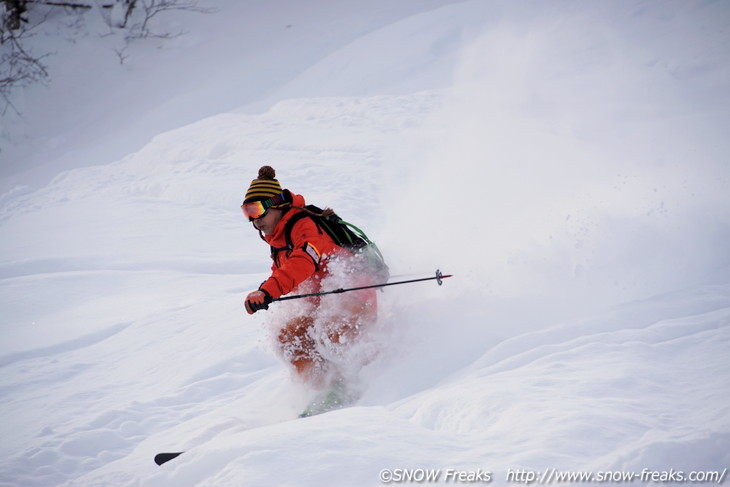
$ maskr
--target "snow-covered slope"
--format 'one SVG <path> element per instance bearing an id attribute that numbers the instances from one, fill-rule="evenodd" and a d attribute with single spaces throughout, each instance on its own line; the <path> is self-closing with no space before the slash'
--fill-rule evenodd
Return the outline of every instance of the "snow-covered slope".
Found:
<path id="1" fill-rule="evenodd" d="M 52 86 L 31 86 L 13 100 L 22 117 L 16 117 L 11 109 L 0 121 L 0 168 L 3 179 L 0 192 L 6 192 L 10 184 L 36 187 L 48 183 L 50 176 L 62 170 L 116 161 L 146 144 L 155 135 L 213 115 L 247 106 L 247 111 L 264 111 L 282 97 L 276 92 L 307 69 L 348 43 L 406 20 L 409 16 L 452 3 L 448 0 L 409 0 L 368 2 L 317 0 L 317 5 L 291 0 L 271 0 L 223 1 L 201 0 L 194 2 L 212 12 L 203 14 L 174 10 L 157 15 L 152 22 L 152 32 L 172 34 L 172 39 L 145 38 L 125 44 L 122 33 L 111 37 L 108 27 L 95 12 L 81 15 L 51 7 L 51 21 L 42 22 L 28 42 L 36 55 L 53 53 L 42 61 L 47 64 Z M 373 59 L 372 52 L 363 60 L 369 70 L 382 57 L 408 71 L 421 70 L 417 63 L 439 61 L 438 51 L 425 59 L 402 55 L 412 42 L 428 51 L 431 43 L 421 44 L 420 36 Z M 374 91 L 399 81 L 392 79 L 385 64 L 370 79 L 367 89 Z M 433 87 L 428 78 L 411 77 L 420 89 Z"/>
<path id="2" fill-rule="evenodd" d="M 4 195 L 0 212 L 0 391 L 0 485 L 189 485 L 374 486 L 405 469 L 435 469 L 445 484 L 448 469 L 488 475 L 497 486 L 516 482 L 515 472 L 564 472 L 721 471 L 730 466 L 730 263 L 729 143 L 724 135 L 729 119 L 727 5 L 701 2 L 620 2 L 608 7 L 578 3 L 524 4 L 473 2 L 377 2 L 364 19 L 362 5 L 339 1 L 300 15 L 341 29 L 327 43 L 313 35 L 293 45 L 285 38 L 298 24 L 271 40 L 281 58 L 301 63 L 271 77 L 269 90 L 243 100 L 226 78 L 213 95 L 221 104 L 216 115 L 191 110 L 189 124 L 172 130 L 162 126 L 150 142 L 112 162 L 53 173 L 66 159 L 49 160 L 43 174 L 54 179 L 44 187 L 17 189 Z M 432 274 L 436 268 L 456 275 L 440 287 L 430 282 L 390 288 L 381 294 L 380 329 L 372 339 L 380 355 L 359 373 L 364 393 L 357 406 L 306 419 L 294 419 L 308 397 L 270 350 L 274 311 L 247 316 L 241 298 L 268 274 L 267 250 L 237 209 L 242 195 L 262 161 L 275 167 L 283 185 L 359 224 L 381 245 L 395 277 Z M 223 14 L 233 7 L 287 26 L 286 14 L 258 3 L 221 2 L 220 29 L 233 27 Z M 183 103 L 180 96 L 205 103 L 199 90 L 182 87 L 156 109 Z M 155 452 L 187 449 L 183 456 L 159 468 L 151 462 Z M 204 30 L 193 35 L 199 46 L 226 43 Z M 251 46 L 240 55 L 271 60 L 267 46 Z M 144 130 L 114 132 L 128 145 Z"/>

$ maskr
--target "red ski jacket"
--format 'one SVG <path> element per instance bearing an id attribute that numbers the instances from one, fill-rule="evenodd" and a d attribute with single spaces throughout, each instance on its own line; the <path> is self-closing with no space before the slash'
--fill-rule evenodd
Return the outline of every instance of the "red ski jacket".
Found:
<path id="1" fill-rule="evenodd" d="M 336 244 L 327 234 L 320 230 L 316 223 L 310 218 L 303 218 L 294 224 L 291 234 L 293 249 L 289 251 L 285 249 L 286 245 L 285 228 L 287 223 L 295 214 L 303 210 L 292 208 L 284 214 L 271 235 L 264 236 L 264 240 L 272 247 L 283 250 L 273 253 L 272 274 L 259 288 L 266 291 L 275 299 L 290 293 L 305 282 L 311 282 L 313 287 L 308 287 L 307 292 L 320 292 L 319 282 L 327 273 L 327 258 L 337 255 L 353 255 Z M 305 207 L 304 196 L 292 194 L 294 207 Z"/>

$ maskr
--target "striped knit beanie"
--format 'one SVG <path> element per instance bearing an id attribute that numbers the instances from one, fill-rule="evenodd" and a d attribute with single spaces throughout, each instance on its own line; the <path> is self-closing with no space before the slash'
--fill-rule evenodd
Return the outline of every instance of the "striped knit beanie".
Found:
<path id="1" fill-rule="evenodd" d="M 282 193 L 282 188 L 279 182 L 275 178 L 275 170 L 269 166 L 263 166 L 259 169 L 258 178 L 253 180 L 245 196 L 243 204 L 246 204 L 255 201 L 263 201 L 278 195 Z"/>

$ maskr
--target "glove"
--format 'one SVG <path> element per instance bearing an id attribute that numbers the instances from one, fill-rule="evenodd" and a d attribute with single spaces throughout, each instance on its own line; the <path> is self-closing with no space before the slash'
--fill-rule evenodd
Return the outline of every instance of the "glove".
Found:
<path id="1" fill-rule="evenodd" d="M 252 314 L 260 310 L 264 309 L 268 309 L 269 305 L 273 300 L 268 292 L 264 290 L 258 290 L 252 292 L 247 295 L 245 302 L 245 307 L 248 314 Z"/>

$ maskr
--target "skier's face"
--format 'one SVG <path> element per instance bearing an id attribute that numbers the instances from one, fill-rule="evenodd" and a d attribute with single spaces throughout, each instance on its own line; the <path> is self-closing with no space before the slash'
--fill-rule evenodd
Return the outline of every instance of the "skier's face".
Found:
<path id="1" fill-rule="evenodd" d="M 283 214 L 280 209 L 271 208 L 267 211 L 265 215 L 257 219 L 253 220 L 253 225 L 265 235 L 269 235 L 272 234 L 276 226 L 280 220 Z"/>

